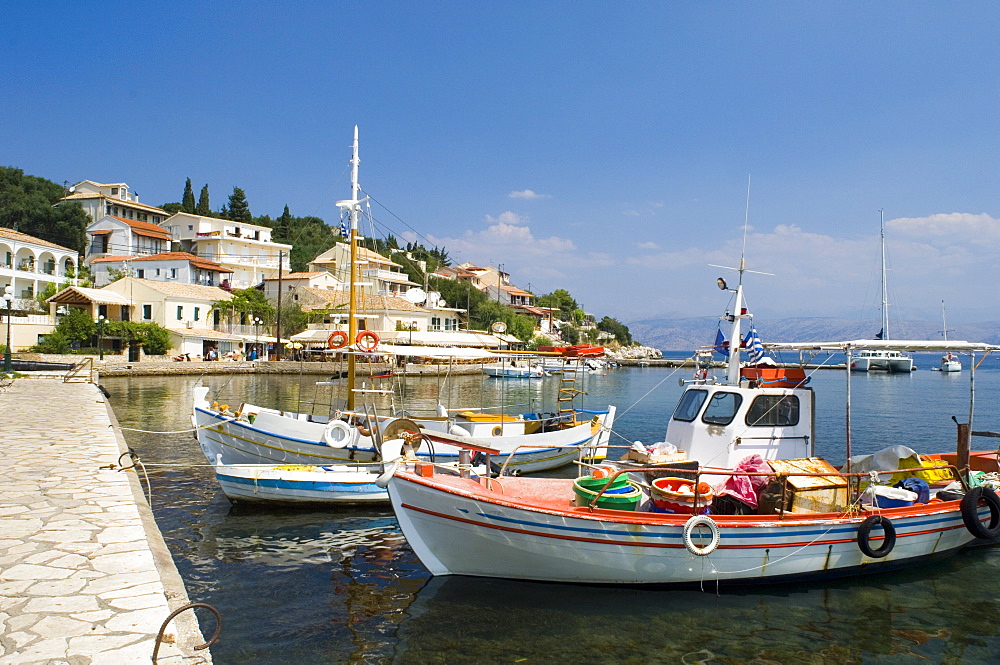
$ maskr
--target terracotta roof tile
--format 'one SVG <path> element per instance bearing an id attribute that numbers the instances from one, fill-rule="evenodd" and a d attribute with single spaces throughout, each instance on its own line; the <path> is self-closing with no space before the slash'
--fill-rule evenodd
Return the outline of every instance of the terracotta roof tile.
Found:
<path id="1" fill-rule="evenodd" d="M 115 216 L 110 217 L 125 223 L 131 227 L 133 231 L 144 235 L 148 235 L 170 240 L 170 233 L 164 228 L 152 223 L 129 219 Z"/>
<path id="2" fill-rule="evenodd" d="M 76 253 L 75 250 L 70 249 L 41 239 L 15 230 L 11 228 L 0 226 L 0 237 L 5 238 L 19 242 L 31 243 L 43 246 Z"/>

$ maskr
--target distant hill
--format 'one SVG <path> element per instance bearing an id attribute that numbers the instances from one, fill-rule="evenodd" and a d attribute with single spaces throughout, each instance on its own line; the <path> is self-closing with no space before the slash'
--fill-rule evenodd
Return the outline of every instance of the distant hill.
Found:
<path id="1" fill-rule="evenodd" d="M 806 342 L 863 339 L 873 338 L 877 330 L 873 324 L 862 324 L 855 320 L 823 317 L 779 319 L 765 319 L 758 316 L 755 320 L 755 325 L 762 340 L 777 342 Z M 634 339 L 641 344 L 662 350 L 690 350 L 713 344 L 720 321 L 718 317 L 691 317 L 687 318 L 663 318 L 628 322 L 627 325 Z M 952 325 L 949 321 L 949 339 L 1000 344 L 1000 322 Z M 941 339 L 941 324 L 927 321 L 904 321 L 893 324 L 892 334 L 894 338 L 930 340 Z M 722 330 L 728 335 L 729 323 L 725 323 Z"/>

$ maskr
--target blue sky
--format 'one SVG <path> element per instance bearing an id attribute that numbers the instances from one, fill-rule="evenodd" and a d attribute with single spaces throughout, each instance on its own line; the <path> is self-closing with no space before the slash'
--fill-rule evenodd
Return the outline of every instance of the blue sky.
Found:
<path id="1" fill-rule="evenodd" d="M 414 228 L 421 242 L 445 246 L 454 260 L 504 266 L 518 285 L 540 293 L 566 287 L 589 311 L 630 321 L 653 317 L 718 314 L 726 303 L 714 284 L 718 271 L 706 264 L 736 265 L 740 257 L 748 175 L 751 180 L 747 264 L 776 275 L 748 278 L 750 303 L 759 314 L 876 318 L 878 209 L 885 210 L 895 316 L 934 320 L 945 298 L 950 322 L 995 320 L 984 286 L 997 283 L 1000 239 L 1000 4 L 985 2 L 758 2 L 306 2 L 179 2 L 167 3 L 15 3 L 6 10 L 0 74 L 0 162 L 55 181 L 126 181 L 147 204 L 179 200 L 185 179 L 210 186 L 213 208 L 223 205 L 235 185 L 245 189 L 253 214 L 316 215 L 335 222 L 334 201 L 348 194 L 347 162 L 353 125 L 361 127 L 361 186 L 389 209 L 372 210 L 385 229 L 410 240 Z"/>

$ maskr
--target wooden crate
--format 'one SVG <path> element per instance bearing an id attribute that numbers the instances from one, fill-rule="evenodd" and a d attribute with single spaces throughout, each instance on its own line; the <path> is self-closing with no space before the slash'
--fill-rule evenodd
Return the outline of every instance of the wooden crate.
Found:
<path id="1" fill-rule="evenodd" d="M 768 487 L 766 493 L 773 497 L 769 502 L 773 507 L 769 512 L 779 507 L 784 477 L 787 476 L 786 510 L 797 513 L 841 512 L 848 507 L 848 479 L 837 475 L 837 470 L 821 457 L 789 460 L 767 460 L 777 477 Z M 794 473 L 829 473 L 834 474 L 829 476 L 798 476 L 788 475 Z"/>

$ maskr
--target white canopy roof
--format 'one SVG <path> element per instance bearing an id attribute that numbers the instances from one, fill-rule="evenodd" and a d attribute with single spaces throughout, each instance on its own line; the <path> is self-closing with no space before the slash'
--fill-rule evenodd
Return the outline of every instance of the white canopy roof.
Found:
<path id="1" fill-rule="evenodd" d="M 763 343 L 764 348 L 771 350 L 837 351 L 844 352 L 848 350 L 888 350 L 918 352 L 977 352 L 1000 351 L 1000 345 L 994 345 L 980 342 L 974 343 L 964 341 L 942 340 L 854 340 L 852 341 L 825 342 L 771 343 Z"/>
<path id="2" fill-rule="evenodd" d="M 464 347 L 445 347 L 388 344 L 379 346 L 374 351 L 368 352 L 355 351 L 355 353 L 366 355 L 382 355 L 428 357 L 429 358 L 478 359 L 491 360 L 497 358 L 498 354 L 490 350 Z M 351 352 L 346 349 L 326 350 L 329 353 Z"/>

